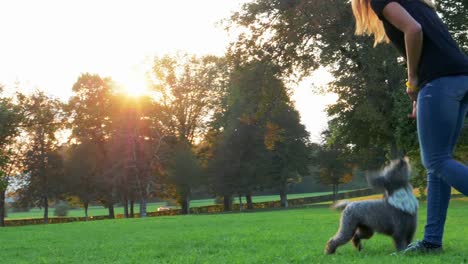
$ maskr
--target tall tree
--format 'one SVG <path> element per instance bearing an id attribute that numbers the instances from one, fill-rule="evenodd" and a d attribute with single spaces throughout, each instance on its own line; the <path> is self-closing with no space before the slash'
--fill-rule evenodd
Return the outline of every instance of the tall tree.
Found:
<path id="1" fill-rule="evenodd" d="M 301 177 L 309 175 L 310 152 L 308 147 L 309 143 L 309 134 L 301 123 L 299 113 L 290 105 L 284 102 L 277 102 L 277 109 L 273 110 L 273 116 L 267 123 L 266 127 L 265 144 L 269 152 L 271 160 L 269 185 L 278 190 L 280 195 L 281 205 L 288 208 L 287 196 L 288 188 L 290 184 L 300 181 Z"/>
<path id="2" fill-rule="evenodd" d="M 213 112 L 214 103 L 218 95 L 217 91 L 221 88 L 223 80 L 219 67 L 222 63 L 222 59 L 212 56 L 208 56 L 199 58 L 194 56 L 184 55 L 157 57 L 154 60 L 154 64 L 152 73 L 153 87 L 158 97 L 161 107 L 160 119 L 166 130 L 168 135 L 175 135 L 178 139 L 187 141 L 188 143 L 193 144 L 202 137 L 206 130 L 208 121 Z"/>
<path id="3" fill-rule="evenodd" d="M 10 182 L 11 173 L 13 173 L 12 167 L 12 163 L 15 159 L 14 153 L 12 146 L 19 131 L 19 127 L 22 117 L 18 107 L 13 104 L 10 98 L 0 97 L 0 173 L 0 226 L 4 226 L 5 212 L 5 194 Z M 0 85 L 0 95 L 2 91 L 2 87 Z"/>
<path id="4" fill-rule="evenodd" d="M 44 222 L 48 224 L 48 209 L 50 198 L 56 197 L 61 190 L 58 179 L 63 175 L 63 165 L 61 156 L 59 152 L 59 144 L 56 137 L 56 133 L 62 128 L 63 121 L 62 104 L 56 99 L 48 97 L 42 92 L 38 91 L 29 96 L 20 96 L 19 100 L 19 104 L 24 108 L 27 138 L 29 142 L 24 165 L 25 186 L 22 190 L 23 195 L 22 197 L 36 205 L 44 208 Z"/>
<path id="5" fill-rule="evenodd" d="M 120 164 L 120 171 L 121 192 L 125 204 L 127 204 L 129 198 L 135 196 L 139 198 L 140 210 L 140 217 L 146 217 L 146 205 L 150 195 L 154 194 L 157 178 L 159 174 L 159 166 L 161 162 L 159 158 L 162 142 L 165 136 L 160 124 L 160 120 L 156 113 L 160 112 L 157 105 L 149 96 L 143 96 L 138 98 L 127 98 L 123 97 L 119 100 L 115 101 L 111 118 L 113 121 L 112 128 L 113 138 L 111 141 L 112 152 L 111 157 L 115 164 Z"/>
<path id="6" fill-rule="evenodd" d="M 337 197 L 339 184 L 347 183 L 352 180 L 353 172 L 353 164 L 349 157 L 346 148 L 340 147 L 336 145 L 329 145 L 327 146 L 322 146 L 319 150 L 315 159 L 319 169 L 318 181 L 323 184 L 332 186 L 333 194 L 333 201 L 337 201 Z"/>
<path id="7" fill-rule="evenodd" d="M 269 69 L 266 65 L 258 61 L 247 65 L 237 65 L 232 68 L 225 100 L 224 111 L 215 117 L 214 126 L 218 132 L 214 134 L 213 158 L 210 164 L 211 185 L 214 192 L 219 195 L 224 197 L 225 210 L 230 210 L 230 204 L 233 195 L 246 195 L 248 202 L 247 206 L 251 207 L 249 198 L 254 190 L 261 188 L 260 180 L 266 173 L 267 152 L 264 144 L 265 118 L 262 106 L 262 93 L 268 86 L 269 79 L 265 76 L 272 76 L 266 73 Z"/>
<path id="8" fill-rule="evenodd" d="M 67 190 L 70 195 L 75 195 L 82 201 L 85 214 L 85 219 L 88 220 L 88 210 L 90 203 L 96 199 L 97 195 L 97 174 L 99 166 L 96 159 L 96 152 L 99 151 L 95 145 L 88 141 L 84 141 L 79 144 L 74 144 L 68 147 L 64 156 L 65 172 L 67 183 Z"/>
<path id="9" fill-rule="evenodd" d="M 283 205 L 287 206 L 286 192 L 288 184 L 298 179 L 307 172 L 307 149 L 308 135 L 304 126 L 300 124 L 299 115 L 290 101 L 285 85 L 278 77 L 277 67 L 266 61 L 253 61 L 234 66 L 231 75 L 226 100 L 225 111 L 217 118 L 217 126 L 221 127 L 218 137 L 212 164 L 213 174 L 212 184 L 219 194 L 226 197 L 225 204 L 231 194 L 247 195 L 247 208 L 251 207 L 251 193 L 256 190 L 267 188 L 276 188 L 281 194 Z"/>
<path id="10" fill-rule="evenodd" d="M 168 167 L 168 175 L 170 182 L 174 183 L 177 194 L 177 199 L 182 208 L 182 214 L 190 214 L 190 197 L 193 189 L 199 184 L 202 173 L 201 165 L 190 145 L 186 142 L 178 142 L 174 148 L 171 161 Z"/>
<path id="11" fill-rule="evenodd" d="M 69 114 L 70 122 L 72 133 L 71 137 L 77 143 L 87 142 L 94 145 L 98 150 L 92 153 L 97 166 L 93 170 L 88 172 L 88 174 L 95 174 L 98 187 L 99 199 L 109 211 L 109 217 L 114 218 L 114 204 L 116 199 L 115 172 L 115 167 L 109 158 L 108 147 L 111 136 L 111 132 L 110 128 L 111 122 L 110 116 L 112 97 L 112 81 L 109 79 L 103 79 L 98 75 L 86 73 L 79 76 L 72 89 L 73 94 L 68 103 L 67 109 Z"/>
<path id="12" fill-rule="evenodd" d="M 299 181 L 301 177 L 309 174 L 308 166 L 309 164 L 309 134 L 301 123 L 300 116 L 289 96 L 288 91 L 283 81 L 279 78 L 280 74 L 278 67 L 274 67 L 268 62 L 268 70 L 264 72 L 263 77 L 262 98 L 259 105 L 259 110 L 257 115 L 262 116 L 264 124 L 264 146 L 267 150 L 271 164 L 268 170 L 268 174 L 266 181 L 267 186 L 277 189 L 280 194 L 281 203 L 283 207 L 288 207 L 287 194 L 289 185 Z"/>
<path id="13" fill-rule="evenodd" d="M 215 115 L 215 110 L 219 107 L 216 103 L 219 98 L 220 92 L 223 88 L 225 79 L 224 72 L 225 63 L 223 59 L 212 56 L 200 57 L 184 55 L 157 57 L 154 60 L 154 64 L 151 76 L 154 83 L 154 90 L 159 98 L 158 102 L 160 107 L 159 116 L 160 123 L 162 126 L 162 133 L 168 138 L 175 139 L 174 146 L 188 144 L 190 150 L 199 142 L 207 131 L 208 124 L 211 116 Z M 177 182 L 172 182 L 174 188 L 168 188 L 179 192 L 173 196 L 183 197 L 184 204 L 187 203 L 187 197 L 191 196 L 190 189 L 185 186 L 193 186 L 194 182 L 190 175 L 185 175 L 185 184 L 183 178 L 179 177 L 167 177 L 168 180 L 174 179 Z"/>

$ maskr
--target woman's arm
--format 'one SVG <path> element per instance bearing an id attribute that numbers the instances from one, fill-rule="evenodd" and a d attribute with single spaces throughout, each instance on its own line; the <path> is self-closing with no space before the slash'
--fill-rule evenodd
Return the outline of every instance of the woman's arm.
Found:
<path id="1" fill-rule="evenodd" d="M 405 41 L 407 62 L 408 74 L 408 80 L 411 85 L 416 87 L 418 84 L 418 77 L 417 75 L 420 58 L 422 50 L 423 36 L 421 25 L 397 2 L 389 2 L 383 10 L 383 15 L 388 22 L 404 33 Z M 416 100 L 417 95 L 417 91 L 406 90 L 412 100 Z"/>

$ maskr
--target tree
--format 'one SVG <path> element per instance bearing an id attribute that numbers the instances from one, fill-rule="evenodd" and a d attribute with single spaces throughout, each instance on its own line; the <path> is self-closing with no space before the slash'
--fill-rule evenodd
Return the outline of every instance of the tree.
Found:
<path id="1" fill-rule="evenodd" d="M 164 141 L 172 146 L 185 146 L 186 150 L 171 157 L 176 158 L 180 155 L 189 155 L 186 149 L 193 149 L 207 131 L 209 121 L 219 106 L 217 103 L 224 87 L 225 78 L 224 73 L 225 62 L 220 58 L 209 56 L 199 58 L 194 56 L 184 55 L 155 57 L 152 74 L 153 88 L 159 98 L 159 115 L 158 119 L 161 125 L 161 132 L 170 141 Z M 175 190 L 173 197 L 181 197 L 183 207 L 187 204 L 191 189 L 196 184 L 187 173 L 183 178 L 179 172 L 174 170 L 166 176 L 168 190 Z M 171 161 L 165 164 L 172 164 L 179 161 Z M 197 166 L 190 161 L 188 166 Z"/>
<path id="2" fill-rule="evenodd" d="M 99 199 L 109 211 L 109 217 L 114 218 L 115 188 L 115 182 L 114 175 L 116 167 L 109 158 L 108 145 L 111 138 L 111 118 L 112 87 L 113 83 L 110 79 L 103 79 L 98 75 L 85 73 L 78 78 L 72 89 L 73 94 L 68 103 L 67 108 L 69 116 L 70 127 L 72 131 L 71 139 L 79 144 L 84 142 L 92 144 L 96 147 L 96 151 L 91 152 L 92 156 L 96 163 L 97 167 L 89 167 L 93 170 L 86 173 L 89 175 L 96 175 L 97 191 L 99 195 Z"/>
<path id="3" fill-rule="evenodd" d="M 168 174 L 169 180 L 173 183 L 177 193 L 177 199 L 182 208 L 182 214 L 189 214 L 190 210 L 190 197 L 193 189 L 200 181 L 202 174 L 202 170 L 198 160 L 188 142 L 178 142 L 174 147 L 173 156 L 168 167 Z"/>
<path id="4" fill-rule="evenodd" d="M 329 24 L 334 22 L 341 14 L 342 8 L 335 8 L 345 1 L 335 0 L 325 2 L 321 1 L 297 0 L 256 0 L 244 4 L 241 11 L 233 14 L 228 25 L 228 29 L 240 27 L 244 30 L 230 48 L 230 52 L 239 63 L 268 58 L 271 62 L 280 67 L 282 76 L 288 76 L 292 74 L 307 75 L 320 65 L 320 48 L 319 44 Z M 330 43 L 323 43 L 324 46 Z"/>
<path id="5" fill-rule="evenodd" d="M 223 197 L 225 211 L 231 211 L 232 196 L 237 195 L 247 195 L 248 204 L 248 208 L 252 207 L 249 203 L 252 191 L 260 188 L 260 177 L 266 175 L 261 171 L 265 172 L 266 162 L 266 153 L 263 143 L 261 129 L 255 124 L 242 123 L 242 121 L 236 126 L 229 126 L 219 135 L 213 151 L 213 158 L 210 163 L 209 170 L 211 177 L 210 181 L 211 187 L 214 193 Z"/>
<path id="6" fill-rule="evenodd" d="M 122 97 L 114 102 L 111 118 L 113 120 L 112 127 L 112 131 L 113 137 L 110 143 L 112 151 L 110 157 L 114 162 L 115 166 L 120 167 L 120 192 L 123 196 L 124 204 L 128 204 L 129 197 L 138 197 L 140 202 L 140 217 L 146 217 L 146 204 L 148 199 L 155 191 L 157 177 L 160 173 L 160 167 L 161 163 L 160 158 L 161 145 L 165 136 L 160 124 L 159 117 L 154 114 L 160 112 L 157 105 L 149 96 L 143 96 L 138 98 L 128 98 Z"/>
<path id="7" fill-rule="evenodd" d="M 330 146 L 322 146 L 319 150 L 317 154 L 315 163 L 317 164 L 319 169 L 318 180 L 321 184 L 332 185 L 333 191 L 333 201 L 335 202 L 337 198 L 339 184 L 347 183 L 352 180 L 353 174 L 353 165 L 352 161 L 348 157 L 347 150 L 341 147 L 332 145 Z"/>
<path id="8" fill-rule="evenodd" d="M 153 88 L 159 98 L 160 106 L 160 119 L 165 129 L 167 135 L 172 135 L 191 144 L 202 137 L 206 130 L 209 118 L 214 114 L 213 110 L 216 100 L 219 96 L 218 90 L 222 87 L 223 78 L 218 67 L 222 64 L 222 60 L 216 57 L 210 56 L 198 58 L 194 56 L 184 55 L 178 55 L 173 57 L 167 56 L 155 58 L 152 74 L 153 84 Z"/>
<path id="9" fill-rule="evenodd" d="M 262 92 L 268 88 L 268 67 L 260 62 L 254 62 L 247 65 L 234 65 L 230 74 L 228 88 L 225 95 L 223 111 L 214 118 L 213 125 L 214 129 L 213 133 L 214 139 L 212 159 L 209 166 L 211 187 L 214 193 L 224 197 L 224 205 L 226 211 L 231 209 L 232 195 L 247 195 L 247 207 L 251 208 L 251 193 L 261 187 L 261 178 L 265 179 L 266 171 L 267 152 L 264 143 L 265 116 L 262 112 Z"/>
<path id="10" fill-rule="evenodd" d="M 18 107 L 13 104 L 10 98 L 2 98 L 0 100 L 0 173 L 0 226 L 4 226 L 5 212 L 5 195 L 10 181 L 11 173 L 13 172 L 12 167 L 12 162 L 14 162 L 14 152 L 12 148 L 15 138 L 19 131 L 18 127 L 21 121 L 21 115 L 18 109 Z M 2 92 L 2 88 L 0 85 L 0 93 Z"/>
<path id="11" fill-rule="evenodd" d="M 88 141 L 84 141 L 79 144 L 74 144 L 68 147 L 65 153 L 64 161 L 65 173 L 67 181 L 67 192 L 71 195 L 75 195 L 80 199 L 83 204 L 83 207 L 85 211 L 85 219 L 88 220 L 88 212 L 89 204 L 97 198 L 97 174 L 99 166 L 95 158 L 98 151 L 97 146 Z"/>
<path id="12" fill-rule="evenodd" d="M 304 125 L 301 124 L 299 114 L 292 106 L 285 104 L 279 109 L 273 112 L 274 117 L 267 124 L 267 129 L 265 137 L 266 146 L 269 151 L 271 159 L 270 181 L 271 186 L 279 189 L 281 203 L 283 207 L 288 207 L 287 196 L 288 186 L 293 183 L 299 182 L 302 177 L 309 174 L 310 155 L 308 146 L 309 142 L 309 134 L 305 129 Z"/>
<path id="13" fill-rule="evenodd" d="M 30 96 L 19 96 L 19 104 L 23 107 L 25 115 L 25 130 L 28 143 L 26 157 L 23 162 L 24 172 L 23 172 L 25 184 L 21 190 L 22 198 L 36 205 L 44 208 L 44 223 L 48 223 L 48 207 L 50 198 L 55 197 L 61 192 L 59 181 L 63 174 L 63 164 L 61 155 L 59 152 L 59 146 L 55 134 L 62 126 L 62 104 L 56 99 L 48 97 L 42 92 L 36 92 Z"/>
<path id="14" fill-rule="evenodd" d="M 251 193 L 256 190 L 271 188 L 278 189 L 284 206 L 287 206 L 286 192 L 288 184 L 294 182 L 307 172 L 308 155 L 307 150 L 308 135 L 304 126 L 300 124 L 299 115 L 290 101 L 285 85 L 279 78 L 277 68 L 266 60 L 262 61 L 253 60 L 248 63 L 238 64 L 234 59 L 225 100 L 224 110 L 220 115 L 216 116 L 212 126 L 216 128 L 211 135 L 214 142 L 212 154 L 211 171 L 211 186 L 215 193 L 224 197 L 226 209 L 233 194 L 246 195 L 248 208 L 252 208 L 251 199 Z"/>
<path id="15" fill-rule="evenodd" d="M 261 95 L 257 111 L 255 115 L 261 121 L 263 145 L 262 147 L 266 153 L 267 159 L 266 164 L 266 171 L 262 171 L 265 175 L 260 181 L 262 185 L 268 188 L 273 188 L 279 190 L 282 207 L 287 207 L 287 196 L 288 186 L 292 183 L 300 181 L 301 177 L 309 174 L 308 166 L 309 162 L 309 134 L 306 130 L 304 125 L 300 123 L 300 115 L 290 100 L 287 89 L 283 82 L 278 76 L 277 68 L 264 62 L 261 73 L 256 72 L 261 81 L 260 91 Z"/>
<path id="16" fill-rule="evenodd" d="M 468 15 L 467 17 L 468 9 L 468 3 L 464 0 L 440 0 L 435 2 L 437 8 L 437 12 L 441 14 L 442 19 L 449 29 L 452 35 L 459 45 L 464 51 L 466 55 L 468 52 Z"/>

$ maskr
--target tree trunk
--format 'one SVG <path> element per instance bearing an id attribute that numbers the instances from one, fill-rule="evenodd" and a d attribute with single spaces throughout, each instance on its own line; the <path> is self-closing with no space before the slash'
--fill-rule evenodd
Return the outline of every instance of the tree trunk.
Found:
<path id="1" fill-rule="evenodd" d="M 390 145 L 390 158 L 393 159 L 397 159 L 397 158 L 401 157 L 401 152 L 398 148 L 398 146 L 395 140 L 392 140 L 391 144 Z"/>
<path id="2" fill-rule="evenodd" d="M 129 208 L 128 199 L 126 198 L 123 199 L 124 205 L 124 214 L 125 218 L 129 218 Z"/>
<path id="3" fill-rule="evenodd" d="M 109 217 L 110 219 L 114 219 L 115 218 L 114 205 L 114 204 L 110 202 L 109 204 L 108 202 Z"/>
<path id="4" fill-rule="evenodd" d="M 4 227 L 5 225 L 5 211 L 6 213 L 5 206 L 5 194 L 6 190 L 0 190 L 0 227 Z"/>
<path id="5" fill-rule="evenodd" d="M 280 199 L 281 207 L 286 208 L 288 208 L 288 204 L 287 195 L 286 187 L 285 187 L 280 190 Z"/>
<path id="6" fill-rule="evenodd" d="M 124 213 L 124 217 L 127 218 L 129 218 L 129 201 L 128 196 L 129 192 L 128 188 L 128 178 L 127 180 L 128 175 L 129 174 L 125 173 L 123 179 L 123 185 L 124 187 L 122 200 L 123 200 Z"/>
<path id="7" fill-rule="evenodd" d="M 131 200 L 130 203 L 130 217 L 133 218 L 134 218 L 134 200 Z"/>
<path id="8" fill-rule="evenodd" d="M 84 202 L 83 204 L 85 212 L 85 221 L 88 221 L 88 212 L 89 202 Z"/>
<path id="9" fill-rule="evenodd" d="M 146 198 L 142 198 L 140 201 L 140 218 L 143 218 L 147 216 L 147 202 Z"/>
<path id="10" fill-rule="evenodd" d="M 224 195 L 223 200 L 224 210 L 225 212 L 230 211 L 232 211 L 232 203 L 231 196 L 229 195 Z"/>
<path id="11" fill-rule="evenodd" d="M 339 189 L 339 184 L 336 184 L 336 196 L 335 194 L 336 198 L 337 199 L 338 199 Z"/>
<path id="12" fill-rule="evenodd" d="M 337 200 L 338 188 L 338 184 L 333 184 L 333 202 L 335 203 Z"/>
<path id="13" fill-rule="evenodd" d="M 243 209 L 242 196 L 243 195 L 239 194 L 239 211 L 242 211 Z"/>
<path id="14" fill-rule="evenodd" d="M 181 201 L 181 208 L 182 214 L 189 214 L 189 200 L 188 195 L 183 195 L 181 198 L 180 203 Z"/>
<path id="15" fill-rule="evenodd" d="M 250 194 L 249 192 L 246 196 L 247 209 L 253 209 L 252 196 L 251 192 Z"/>
<path id="16" fill-rule="evenodd" d="M 40 134 L 40 148 L 41 160 L 40 158 L 41 164 L 39 177 L 40 176 L 42 175 L 43 179 L 43 191 L 44 213 L 44 224 L 48 224 L 48 194 L 49 194 L 48 189 L 48 178 L 46 172 L 46 153 L 44 143 L 45 145 L 44 134 L 44 127 L 41 127 Z"/>
<path id="17" fill-rule="evenodd" d="M 47 224 L 48 224 L 48 198 L 46 195 L 44 198 L 44 223 Z"/>
<path id="18" fill-rule="evenodd" d="M 333 203 L 337 202 L 336 201 L 335 186 L 335 184 L 332 184 L 332 195 Z"/>

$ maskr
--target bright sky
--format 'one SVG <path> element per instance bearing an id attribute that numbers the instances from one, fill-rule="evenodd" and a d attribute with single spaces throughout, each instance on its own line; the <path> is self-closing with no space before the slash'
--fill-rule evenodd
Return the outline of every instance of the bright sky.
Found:
<path id="1" fill-rule="evenodd" d="M 215 23 L 226 18 L 248 0 L 86 0 L 0 0 L 0 83 L 11 88 L 17 81 L 24 90 L 40 89 L 65 100 L 71 95 L 71 88 L 80 74 L 85 72 L 96 73 L 103 77 L 109 76 L 119 83 L 137 88 L 144 86 L 144 74 L 153 56 L 180 51 L 199 55 L 208 54 L 223 55 L 230 36 Z M 307 128 L 311 132 L 312 140 L 317 141 L 321 130 L 326 126 L 326 116 L 323 110 L 326 104 L 332 103 L 335 97 L 313 95 L 311 91 L 311 79 L 304 81 L 296 90 L 293 98 Z M 320 84 L 332 78 L 324 71 L 318 71 L 312 82 Z"/>

